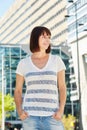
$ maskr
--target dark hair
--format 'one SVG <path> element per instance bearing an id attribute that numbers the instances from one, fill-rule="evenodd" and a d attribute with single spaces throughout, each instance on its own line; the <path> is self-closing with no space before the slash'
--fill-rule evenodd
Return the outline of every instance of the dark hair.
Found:
<path id="1" fill-rule="evenodd" d="M 50 35 L 51 37 L 51 33 L 49 29 L 45 27 L 39 26 L 38 26 L 34 28 L 31 33 L 30 40 L 30 48 L 31 52 L 38 52 L 40 50 L 38 41 L 40 36 L 41 36 L 42 33 L 43 35 L 46 31 L 47 35 Z M 49 53 L 50 51 L 50 44 L 48 48 L 46 51 L 46 53 Z"/>

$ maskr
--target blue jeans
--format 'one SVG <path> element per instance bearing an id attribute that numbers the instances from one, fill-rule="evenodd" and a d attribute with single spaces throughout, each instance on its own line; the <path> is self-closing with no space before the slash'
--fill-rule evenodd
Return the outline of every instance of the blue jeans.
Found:
<path id="1" fill-rule="evenodd" d="M 36 116 L 29 116 L 29 117 L 22 121 L 23 125 L 23 130 L 64 130 L 64 126 L 63 126 L 62 122 L 55 119 L 51 116 L 44 117 Z"/>

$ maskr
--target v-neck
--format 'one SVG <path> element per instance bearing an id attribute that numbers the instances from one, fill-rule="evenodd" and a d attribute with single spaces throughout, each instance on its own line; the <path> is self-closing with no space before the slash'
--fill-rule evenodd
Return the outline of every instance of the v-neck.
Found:
<path id="1" fill-rule="evenodd" d="M 43 66 L 45 67 L 40 68 L 33 63 L 31 56 L 30 57 L 30 61 L 33 67 L 38 70 L 41 71 L 45 69 L 48 65 L 51 57 L 51 55 L 50 53 L 47 61 L 45 65 Z"/>

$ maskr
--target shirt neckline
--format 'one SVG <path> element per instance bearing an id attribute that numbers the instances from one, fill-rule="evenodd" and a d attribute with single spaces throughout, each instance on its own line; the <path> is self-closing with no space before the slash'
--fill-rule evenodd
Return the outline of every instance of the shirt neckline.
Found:
<path id="1" fill-rule="evenodd" d="M 36 66 L 33 62 L 31 58 L 31 55 L 30 57 L 30 61 L 33 67 L 38 70 L 41 71 L 45 69 L 48 65 L 51 57 L 51 55 L 50 53 L 47 61 L 44 67 L 40 68 Z"/>

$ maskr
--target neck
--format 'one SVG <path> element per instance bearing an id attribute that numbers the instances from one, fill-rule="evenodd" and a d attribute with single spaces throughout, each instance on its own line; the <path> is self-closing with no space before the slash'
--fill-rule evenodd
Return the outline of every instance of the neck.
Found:
<path id="1" fill-rule="evenodd" d="M 39 58 L 44 57 L 48 55 L 46 52 L 40 52 L 42 51 L 33 53 L 33 57 L 34 56 Z"/>

